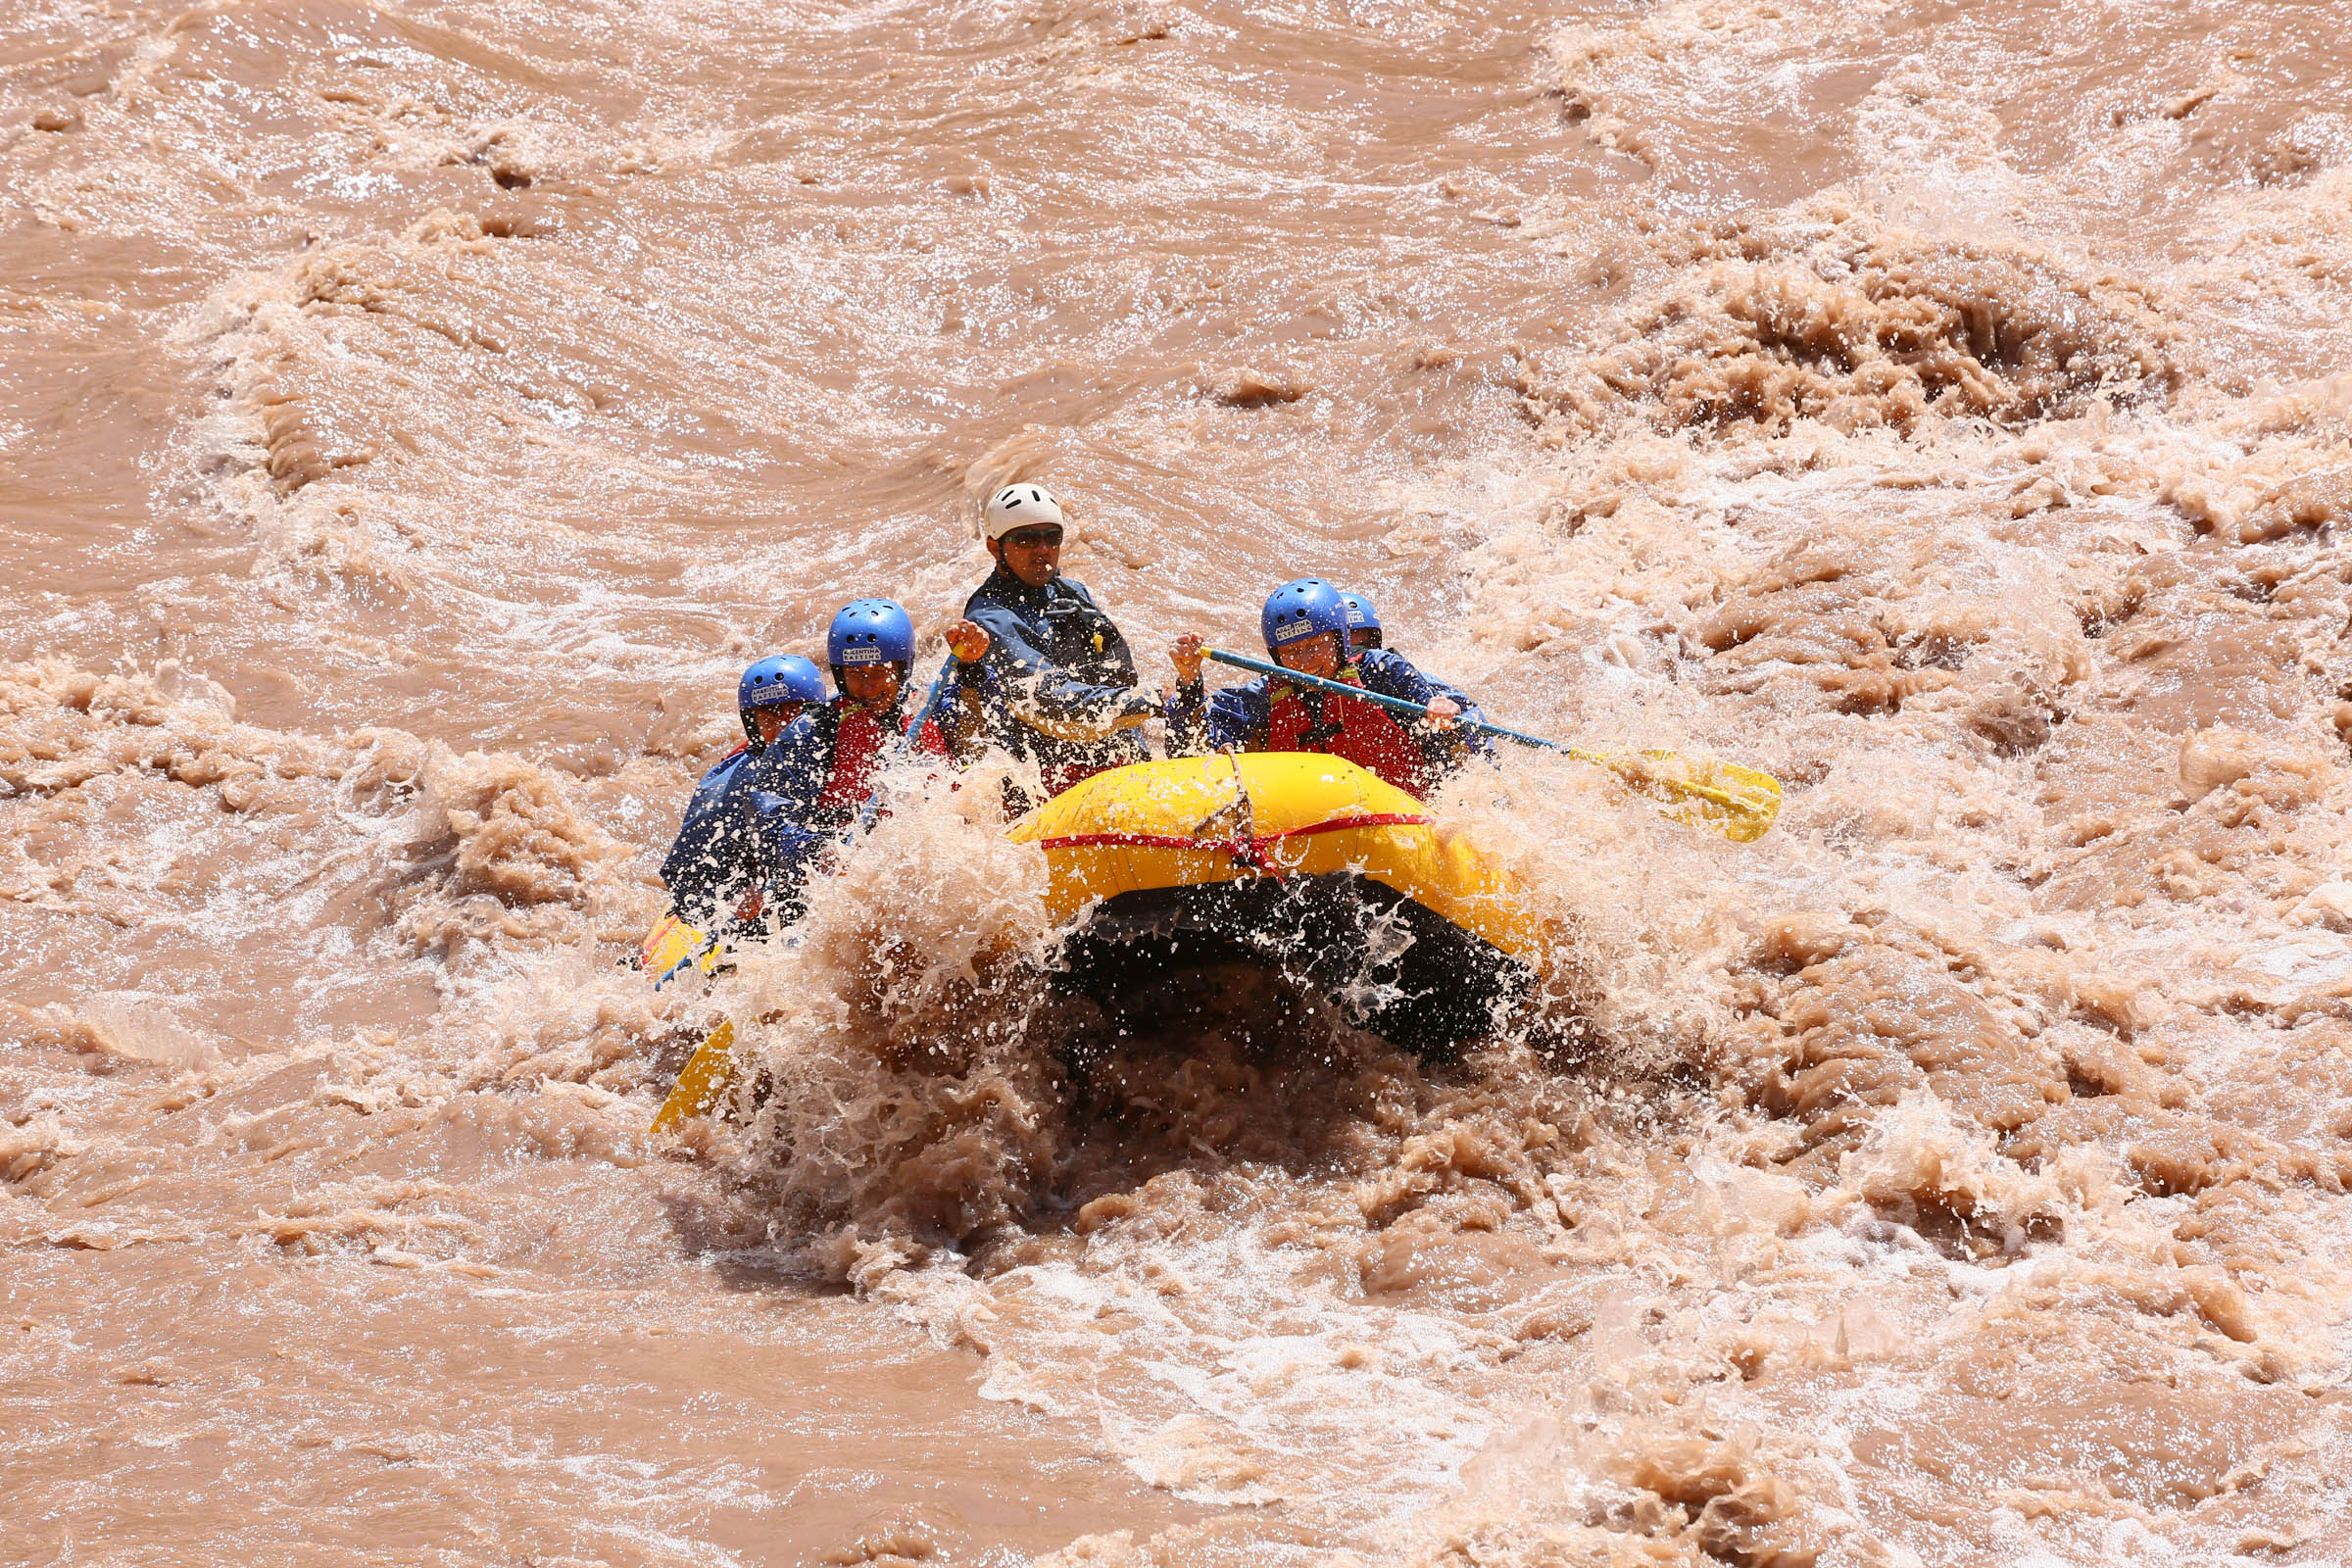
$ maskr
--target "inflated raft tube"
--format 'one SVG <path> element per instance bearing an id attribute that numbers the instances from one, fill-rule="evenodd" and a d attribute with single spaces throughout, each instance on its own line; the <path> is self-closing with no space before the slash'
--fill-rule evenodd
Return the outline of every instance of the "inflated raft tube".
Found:
<path id="1" fill-rule="evenodd" d="M 1242 959 L 1266 965 L 1324 990 L 1360 1025 L 1408 1047 L 1444 1046 L 1486 1032 L 1531 978 L 1543 942 L 1516 879 L 1462 835 L 1442 833 L 1421 802 L 1346 760 L 1318 754 L 1260 753 L 1136 763 L 1086 780 L 1009 827 L 1008 837 L 1041 846 L 1049 864 L 1049 906 L 1072 927 L 1062 946 L 1059 981 L 1116 1009 L 1120 999 L 1171 970 Z"/>

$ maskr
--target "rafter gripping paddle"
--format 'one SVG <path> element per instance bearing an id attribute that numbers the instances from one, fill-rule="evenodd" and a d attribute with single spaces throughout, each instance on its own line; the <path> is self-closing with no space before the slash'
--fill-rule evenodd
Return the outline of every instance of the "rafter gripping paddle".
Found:
<path id="1" fill-rule="evenodd" d="M 1693 760 L 1656 749 L 1634 754 L 1599 753 L 1534 736 L 1483 721 L 1465 721 L 1459 726 L 1528 747 L 1561 753 L 1577 760 L 1609 770 L 1637 791 L 1672 805 L 1670 815 L 1690 825 L 1707 828 L 1735 842 L 1753 842 L 1770 830 L 1781 805 L 1782 787 L 1771 774 L 1710 759 Z M 1427 716 L 1421 705 L 1219 650 L 1205 649 L 1202 657 L 1228 665 L 1366 701 L 1419 719 Z"/>

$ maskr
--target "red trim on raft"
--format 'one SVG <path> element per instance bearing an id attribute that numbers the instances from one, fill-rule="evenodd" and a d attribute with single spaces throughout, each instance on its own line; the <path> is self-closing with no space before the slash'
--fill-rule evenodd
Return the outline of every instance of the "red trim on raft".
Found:
<path id="1" fill-rule="evenodd" d="M 1047 850 L 1101 846 L 1207 851 L 1227 854 L 1250 860 L 1265 847 L 1285 839 L 1342 830 L 1394 825 L 1433 826 L 1430 816 L 1407 813 L 1373 813 L 1360 816 L 1341 818 L 1251 838 L 1248 841 L 1232 840 L 1206 841 L 1163 835 L 1113 832 L 1073 835 L 1040 840 L 1040 847 Z"/>

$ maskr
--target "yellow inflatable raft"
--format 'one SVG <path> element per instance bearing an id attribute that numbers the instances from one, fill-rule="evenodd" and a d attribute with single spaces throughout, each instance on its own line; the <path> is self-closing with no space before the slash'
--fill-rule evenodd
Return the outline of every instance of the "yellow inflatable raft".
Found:
<path id="1" fill-rule="evenodd" d="M 1177 970 L 1242 959 L 1280 971 L 1329 992 L 1358 1024 L 1413 1048 L 1441 1047 L 1486 1032 L 1531 977 L 1543 940 L 1514 877 L 1464 838 L 1441 831 L 1422 803 L 1348 760 L 1316 754 L 1272 753 L 1138 762 L 1086 780 L 1008 827 L 1012 841 L 1038 845 L 1048 863 L 1050 910 L 1069 926 L 1054 978 L 1118 1011 L 1123 998 Z M 714 1107 L 735 1078 L 733 1027 L 724 1020 L 688 1064 L 654 1123 L 661 1133 Z M 710 974 L 718 961 L 718 944 L 671 915 L 649 936 L 641 965 L 661 979 L 692 965 Z"/>
<path id="2" fill-rule="evenodd" d="M 1442 832 L 1421 802 L 1346 760 L 1318 754 L 1265 753 L 1139 762 L 1087 779 L 1009 827 L 1009 838 L 1038 845 L 1048 858 L 1050 907 L 1074 929 L 1063 945 L 1060 978 L 1106 1004 L 1169 969 L 1241 958 L 1273 966 L 1330 992 L 1361 1025 L 1409 1046 L 1443 1045 L 1484 1032 L 1527 979 L 1543 942 L 1516 879 L 1463 836 Z"/>

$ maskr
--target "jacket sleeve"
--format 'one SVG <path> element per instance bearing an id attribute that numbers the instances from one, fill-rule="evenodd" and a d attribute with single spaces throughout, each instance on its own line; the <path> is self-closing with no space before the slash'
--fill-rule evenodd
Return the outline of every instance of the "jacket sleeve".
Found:
<path id="1" fill-rule="evenodd" d="M 831 836 L 808 826 L 828 772 L 825 738 L 812 726 L 797 726 L 767 749 L 750 781 L 750 814 L 765 879 L 795 874 L 825 846 Z"/>
<path id="2" fill-rule="evenodd" d="M 1206 749 L 1206 696 L 1203 682 L 1197 678 L 1189 682 L 1180 683 L 1173 697 L 1167 701 L 1163 714 L 1167 727 L 1165 743 L 1167 755 L 1174 758 L 1201 755 Z"/>
<path id="3" fill-rule="evenodd" d="M 1205 749 L 1219 752 L 1250 749 L 1263 746 L 1272 703 L 1263 677 L 1244 685 L 1220 690 L 1209 700 L 1205 725 Z"/>
<path id="4" fill-rule="evenodd" d="M 765 864 L 766 880 L 793 879 L 822 851 L 830 836 L 807 828 L 790 802 L 776 795 L 762 793 L 755 797 L 759 836 Z"/>
<path id="5" fill-rule="evenodd" d="M 684 826 L 661 865 L 660 874 L 667 892 L 672 911 L 691 925 L 708 928 L 716 906 L 715 893 L 721 870 L 719 847 L 700 823 L 690 819 Z"/>
<path id="6" fill-rule="evenodd" d="M 1476 752 L 1491 753 L 1493 739 L 1466 726 L 1486 721 L 1483 711 L 1467 694 L 1442 680 L 1420 671 L 1401 656 L 1382 649 L 1364 654 L 1358 664 L 1366 688 L 1386 696 L 1402 699 L 1423 707 L 1440 697 L 1454 702 L 1461 710 L 1457 722 L 1462 727 L 1451 733 Z M 1433 730 L 1425 720 L 1413 726 L 1418 735 L 1444 734 Z"/>
<path id="7" fill-rule="evenodd" d="M 908 722 L 907 734 L 916 735 L 915 725 L 922 726 L 922 734 L 913 744 L 917 750 L 934 751 L 933 736 L 946 751 L 943 755 L 959 755 L 968 737 L 963 733 L 970 726 L 962 693 L 979 678 L 980 664 L 960 662 L 951 652 L 929 690 L 928 700 Z"/>
<path id="8" fill-rule="evenodd" d="M 973 611 L 970 617 L 990 634 L 991 644 L 981 681 L 983 691 L 1021 722 L 1063 738 L 1102 739 L 1113 732 L 1119 718 L 1149 716 L 1158 711 L 1155 699 L 1134 687 L 1090 684 L 1076 679 L 1054 664 L 1020 618 L 1001 605 L 990 604 Z"/>
<path id="9" fill-rule="evenodd" d="M 678 836 L 663 860 L 661 873 L 675 912 L 697 926 L 709 926 L 742 896 L 764 883 L 768 874 L 768 857 L 758 828 L 754 805 L 757 759 L 740 751 L 705 774 L 690 801 Z"/>
<path id="10" fill-rule="evenodd" d="M 1239 750 L 1262 743 L 1270 704 L 1262 680 L 1207 695 L 1202 682 L 1197 681 L 1181 686 L 1166 710 L 1168 754 L 1172 757 L 1194 756 Z"/>

